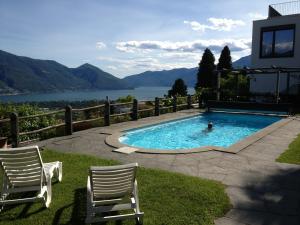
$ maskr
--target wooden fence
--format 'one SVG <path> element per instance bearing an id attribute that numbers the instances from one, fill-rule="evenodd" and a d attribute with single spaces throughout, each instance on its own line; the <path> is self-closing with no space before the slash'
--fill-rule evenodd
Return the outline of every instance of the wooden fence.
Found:
<path id="1" fill-rule="evenodd" d="M 159 116 L 161 114 L 178 111 L 184 109 L 191 109 L 195 103 L 200 104 L 198 97 L 189 95 L 185 97 L 163 98 L 157 98 L 153 101 L 139 101 L 135 99 L 131 102 L 119 103 L 112 103 L 106 100 L 105 104 L 89 107 L 77 109 L 74 109 L 69 105 L 64 109 L 42 114 L 19 117 L 17 113 L 11 113 L 10 118 L 6 119 L 0 120 L 0 125 L 6 123 L 10 123 L 10 141 L 12 147 L 17 147 L 27 142 L 38 141 L 40 138 L 32 139 L 21 142 L 19 137 L 28 136 L 41 133 L 47 131 L 58 128 L 64 128 L 64 135 L 72 135 L 73 131 L 73 127 L 79 124 L 100 121 L 102 121 L 104 126 L 110 126 L 112 120 L 116 117 L 128 116 L 133 120 L 139 120 L 137 119 L 148 116 L 142 116 L 143 113 L 150 113 L 149 115 Z M 60 114 L 64 113 L 63 119 L 57 124 L 30 131 L 20 131 L 20 121 L 24 121 L 39 117 L 43 117 Z M 86 119 L 74 120 L 74 115 L 75 115 L 80 113 L 84 113 Z M 93 118 L 89 118 L 90 111 L 98 111 L 98 116 Z M 142 106 L 148 104 L 146 108 L 142 108 Z M 116 109 L 119 109 L 119 112 L 115 113 Z M 120 109 L 126 109 L 127 111 L 123 111 Z"/>

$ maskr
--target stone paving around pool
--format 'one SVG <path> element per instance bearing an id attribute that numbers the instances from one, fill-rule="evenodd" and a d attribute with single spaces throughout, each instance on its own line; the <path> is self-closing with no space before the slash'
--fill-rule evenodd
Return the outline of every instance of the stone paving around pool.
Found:
<path id="1" fill-rule="evenodd" d="M 74 152 L 88 154 L 104 158 L 117 160 L 123 163 L 136 162 L 145 167 L 162 169 L 219 181 L 226 185 L 226 191 L 231 201 L 233 207 L 224 217 L 220 218 L 214 222 L 218 225 L 269 225 L 273 224 L 290 225 L 300 225 L 300 166 L 275 162 L 276 158 L 287 149 L 288 145 L 300 132 L 300 120 L 292 120 L 255 142 L 236 154 L 214 151 L 210 151 L 186 154 L 156 154 L 140 153 L 136 152 L 129 155 L 120 153 L 112 152 L 113 148 L 105 144 L 105 138 L 110 134 L 119 130 L 134 126 L 140 126 L 155 122 L 169 120 L 195 114 L 200 111 L 194 110 L 188 110 L 175 113 L 165 114 L 158 117 L 150 117 L 134 121 L 126 122 L 112 125 L 108 127 L 100 127 L 74 133 L 73 135 L 50 139 L 38 143 L 39 146 L 66 152 Z"/>

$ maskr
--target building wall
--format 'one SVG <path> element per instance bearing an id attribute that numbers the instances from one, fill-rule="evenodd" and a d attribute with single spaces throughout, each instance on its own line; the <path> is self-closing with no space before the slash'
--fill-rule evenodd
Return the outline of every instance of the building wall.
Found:
<path id="1" fill-rule="evenodd" d="M 253 21 L 252 42 L 251 67 L 254 68 L 267 68 L 273 65 L 280 67 L 300 68 L 300 14 L 296 15 L 292 15 L 277 17 L 270 18 L 263 20 Z M 288 25 L 291 24 L 295 24 L 295 42 L 294 57 L 280 58 L 260 58 L 260 48 L 261 28 L 268 27 L 284 25 Z M 259 93 L 274 92 L 276 88 L 276 74 L 272 75 L 266 75 L 258 74 L 254 75 L 254 79 L 251 79 L 250 84 L 250 91 L 252 92 Z M 286 88 L 286 75 L 282 74 L 281 79 L 280 91 L 284 91 Z M 296 79 L 290 79 L 290 86 L 295 85 L 300 80 Z"/>
<path id="2" fill-rule="evenodd" d="M 276 88 L 277 84 L 277 74 L 258 74 L 256 75 L 252 75 L 250 81 L 250 91 L 253 93 L 275 93 Z M 291 73 L 290 76 L 290 86 L 289 84 L 290 90 L 290 94 L 297 94 L 299 91 L 300 78 L 300 74 L 298 73 Z M 280 92 L 285 93 L 287 89 L 287 74 L 285 73 L 281 73 L 280 76 L 280 83 L 279 88 Z"/>

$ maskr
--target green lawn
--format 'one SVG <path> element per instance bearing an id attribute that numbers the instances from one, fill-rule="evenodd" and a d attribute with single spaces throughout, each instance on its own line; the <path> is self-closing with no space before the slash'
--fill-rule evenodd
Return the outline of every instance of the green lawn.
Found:
<path id="1" fill-rule="evenodd" d="M 155 225 L 164 224 L 177 225 L 190 224 L 201 224 L 206 225 L 213 224 L 214 219 L 223 215 L 229 210 L 230 206 L 229 198 L 224 191 L 224 186 L 220 183 L 204 179 L 152 169 L 138 168 L 138 180 L 141 210 L 145 213 L 144 218 L 144 225 L 151 224 Z M 115 162 L 85 155 L 59 153 L 55 151 L 46 150 L 42 154 L 44 162 L 59 160 L 63 162 L 63 179 L 62 183 L 53 183 L 53 198 L 49 209 L 44 209 L 40 203 L 26 204 L 9 207 L 8 205 L 0 215 L 0 224 L 10 225 L 11 224 L 25 225 L 64 224 L 76 225 L 77 224 L 84 224 L 86 205 L 86 181 L 88 173 L 88 168 L 92 165 L 96 166 L 105 165 L 112 165 L 118 163 Z M 113 224 L 135 224 L 133 220 L 129 220 L 122 223 L 110 223 Z"/>
<path id="2" fill-rule="evenodd" d="M 288 149 L 283 153 L 281 154 L 277 160 L 278 162 L 289 163 L 296 164 L 300 164 L 300 133 L 297 138 L 290 144 Z"/>

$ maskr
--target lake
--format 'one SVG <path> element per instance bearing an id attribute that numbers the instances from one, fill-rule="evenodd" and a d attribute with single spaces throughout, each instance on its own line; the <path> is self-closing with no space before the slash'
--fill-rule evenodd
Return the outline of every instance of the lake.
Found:
<path id="1" fill-rule="evenodd" d="M 59 101 L 63 100 L 68 101 L 73 101 L 96 100 L 103 100 L 108 96 L 111 101 L 123 96 L 131 95 L 140 100 L 152 100 L 156 97 L 163 97 L 168 91 L 171 87 L 140 87 L 130 90 L 116 90 L 82 91 L 71 91 L 51 93 L 35 93 L 31 94 L 11 95 L 0 96 L 0 102 L 13 102 L 17 103 L 24 102 L 36 102 L 55 101 Z M 188 94 L 195 94 L 194 88 L 188 88 Z"/>

